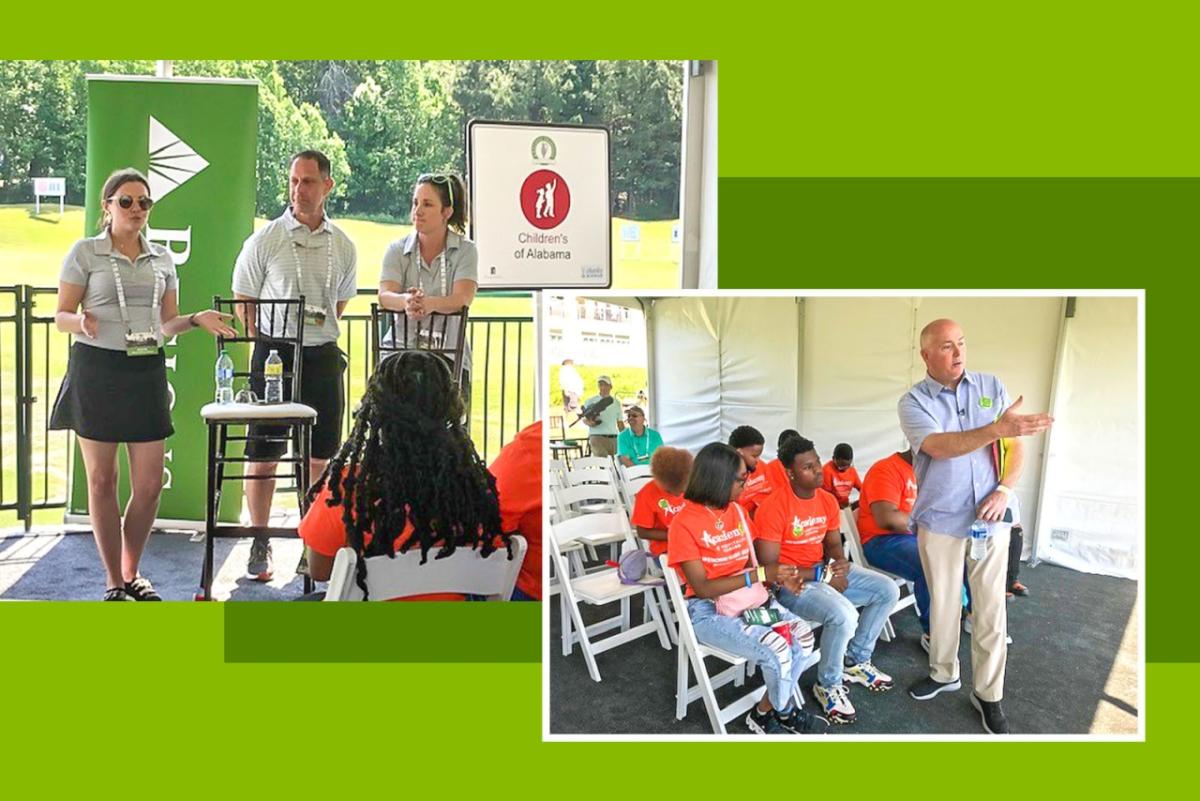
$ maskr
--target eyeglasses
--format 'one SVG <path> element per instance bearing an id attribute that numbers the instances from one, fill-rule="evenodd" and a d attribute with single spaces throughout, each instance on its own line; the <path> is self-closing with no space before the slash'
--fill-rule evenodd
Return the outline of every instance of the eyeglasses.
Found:
<path id="1" fill-rule="evenodd" d="M 746 478 L 744 474 L 735 478 L 734 482 L 735 484 L 744 485 L 746 482 Z"/>
<path id="2" fill-rule="evenodd" d="M 115 200 L 121 208 L 126 210 L 131 209 L 135 201 L 130 195 L 122 195 Z M 147 196 L 142 196 L 136 201 L 142 211 L 149 211 L 153 206 L 155 201 L 151 198 Z M 111 202 L 114 198 L 111 197 L 107 199 Z"/>
<path id="3" fill-rule="evenodd" d="M 432 182 L 446 187 L 449 199 L 449 207 L 454 208 L 454 183 L 452 174 L 422 174 L 418 179 L 418 183 Z"/>

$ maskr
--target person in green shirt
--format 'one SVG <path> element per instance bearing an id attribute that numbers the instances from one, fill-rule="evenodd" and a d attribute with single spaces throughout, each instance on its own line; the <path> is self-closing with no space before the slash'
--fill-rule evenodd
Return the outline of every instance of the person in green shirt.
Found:
<path id="1" fill-rule="evenodd" d="M 589 445 L 593 456 L 612 456 L 616 455 L 618 433 L 621 426 L 620 418 L 621 406 L 619 398 L 612 395 L 612 379 L 607 375 L 601 375 L 597 378 L 598 394 L 588 399 L 584 404 L 585 415 L 581 421 L 589 427 Z M 605 398 L 611 398 L 606 407 L 592 416 L 586 413 Z"/>
<path id="2" fill-rule="evenodd" d="M 627 427 L 617 437 L 617 454 L 620 461 L 625 467 L 641 465 L 649 465 L 651 456 L 656 449 L 663 445 L 662 437 L 657 431 L 647 426 L 645 414 L 641 407 L 633 405 L 626 412 Z"/>

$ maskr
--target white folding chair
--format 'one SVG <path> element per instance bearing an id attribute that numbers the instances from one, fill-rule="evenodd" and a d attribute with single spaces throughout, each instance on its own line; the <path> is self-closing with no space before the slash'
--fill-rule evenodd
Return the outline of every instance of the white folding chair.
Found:
<path id="1" fill-rule="evenodd" d="M 911 606 L 919 616 L 913 583 L 900 576 L 870 565 L 863 550 L 853 509 L 846 508 L 841 510 L 841 531 L 845 535 L 846 547 L 850 560 L 863 567 L 869 568 L 894 580 L 899 588 L 908 588 L 908 593 L 901 596 L 891 614 Z M 889 619 L 885 624 L 880 636 L 886 643 L 896 638 L 895 630 Z"/>
<path id="2" fill-rule="evenodd" d="M 639 637 L 656 634 L 663 649 L 670 650 L 671 644 L 649 586 L 621 584 L 615 568 L 609 568 L 581 576 L 572 576 L 563 549 L 585 537 L 605 536 L 620 531 L 626 547 L 637 547 L 627 519 L 621 511 L 582 515 L 551 526 L 551 555 L 561 583 L 560 604 L 563 656 L 569 656 L 576 642 L 581 646 L 590 677 L 597 682 L 602 679 L 595 660 L 597 655 Z M 619 614 L 588 626 L 584 624 L 580 608 L 581 603 L 602 606 L 615 602 L 622 604 Z M 635 626 L 630 625 L 629 599 L 640 594 L 651 613 L 651 620 Z M 618 628 L 620 632 L 597 641 L 592 638 Z"/>
<path id="3" fill-rule="evenodd" d="M 677 659 L 676 716 L 680 721 L 686 717 L 688 706 L 698 699 L 702 699 L 714 733 L 726 734 L 725 724 L 740 717 L 761 700 L 765 687 L 756 688 L 745 693 L 726 706 L 721 708 L 714 690 L 732 682 L 735 687 L 743 687 L 747 673 L 753 673 L 754 664 L 746 658 L 700 642 L 696 636 L 689 617 L 682 584 L 675 569 L 667 567 L 665 555 L 659 558 L 665 574 L 668 593 L 678 624 L 679 645 Z M 705 657 L 715 657 L 731 665 L 716 675 L 710 676 L 704 661 Z M 820 660 L 819 648 L 806 658 L 803 670 Z M 794 703 L 803 706 L 804 700 L 798 683 L 793 695 Z M 696 685 L 690 685 L 689 664 L 697 679 Z"/>
<path id="4" fill-rule="evenodd" d="M 606 456 L 590 456 L 577 458 L 571 461 L 571 472 L 576 473 L 583 471 L 594 470 L 602 470 L 610 473 L 614 470 L 612 457 Z"/>
<path id="5" fill-rule="evenodd" d="M 637 465 L 630 467 L 625 467 L 618 462 L 617 469 L 622 497 L 628 511 L 632 514 L 636 493 L 651 480 L 650 470 L 648 465 Z"/>
<path id="6" fill-rule="evenodd" d="M 437 593 L 456 593 L 487 596 L 489 600 L 510 601 L 527 548 L 525 537 L 512 535 L 511 560 L 502 548 L 484 558 L 479 549 L 459 548 L 449 556 L 437 559 L 432 556 L 422 565 L 420 549 L 415 547 L 394 557 L 383 555 L 366 558 L 366 582 L 370 600 L 389 600 L 394 598 Z M 356 580 L 357 555 L 353 549 L 344 546 L 336 554 L 325 601 L 361 601 L 364 595 Z"/>

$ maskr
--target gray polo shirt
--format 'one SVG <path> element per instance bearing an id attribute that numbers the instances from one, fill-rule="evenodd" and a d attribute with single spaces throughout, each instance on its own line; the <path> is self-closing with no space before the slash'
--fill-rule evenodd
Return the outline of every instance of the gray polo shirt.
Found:
<path id="1" fill-rule="evenodd" d="M 901 427 L 914 452 L 914 469 L 919 489 L 912 516 L 914 522 L 930 531 L 960 537 L 968 536 L 978 505 L 995 490 L 999 482 L 990 446 L 950 459 L 934 459 L 920 448 L 929 434 L 974 430 L 994 422 L 1010 405 L 1008 393 L 1000 380 L 994 375 L 967 371 L 956 388 L 944 386 L 928 376 L 910 389 L 899 401 L 898 410 Z M 1015 493 L 1008 498 L 1008 508 L 1012 510 L 1014 523 L 1019 522 L 1019 503 Z"/>
<path id="2" fill-rule="evenodd" d="M 112 267 L 112 256 L 116 261 L 124 291 L 131 329 L 135 331 L 156 330 L 161 347 L 162 297 L 169 291 L 177 291 L 178 283 L 176 270 L 168 250 L 139 234 L 140 254 L 134 263 L 113 247 L 108 229 L 96 236 L 77 241 L 64 259 L 59 281 L 86 287 L 80 308 L 92 313 L 98 322 L 96 339 L 90 339 L 80 334 L 73 334 L 73 341 L 107 349 L 125 351 L 125 334 Z M 157 316 L 152 320 L 153 294 L 157 283 L 159 295 Z"/>
<path id="3" fill-rule="evenodd" d="M 336 341 L 340 333 L 336 310 L 336 303 L 353 299 L 356 294 L 356 249 L 351 240 L 326 217 L 314 232 L 296 219 L 288 208 L 281 217 L 270 222 L 247 239 L 237 259 L 231 287 L 236 294 L 263 299 L 293 299 L 304 293 L 306 305 L 320 306 L 327 311 L 323 327 L 305 325 L 304 346 L 314 346 Z M 273 330 L 269 319 L 263 319 L 263 332 L 278 336 L 295 336 L 295 322 L 288 320 L 287 331 Z M 330 254 L 332 265 L 328 291 L 326 287 Z M 282 315 L 276 325 L 282 329 Z"/>
<path id="4" fill-rule="evenodd" d="M 419 252 L 416 231 L 391 244 L 385 253 L 383 260 L 380 281 L 392 281 L 398 283 L 402 292 L 415 287 L 423 290 L 427 296 L 444 297 L 450 295 L 457 280 L 469 280 L 477 282 L 478 256 L 474 243 L 454 231 L 448 231 L 444 253 L 434 257 L 432 264 L 426 263 Z M 464 345 L 463 372 L 470 372 L 472 359 L 470 343 L 467 339 Z M 452 341 L 458 335 L 454 323 L 449 323 L 445 333 L 447 339 Z M 409 347 L 414 345 L 415 333 L 410 332 Z M 385 332 L 385 342 L 389 341 Z"/>
<path id="5" fill-rule="evenodd" d="M 445 270 L 443 275 L 441 255 L 434 257 L 432 265 L 425 263 L 416 244 L 418 235 L 414 232 L 390 245 L 384 255 L 380 280 L 398 282 L 401 292 L 413 287 L 421 288 L 426 295 L 444 297 L 452 292 L 455 281 L 462 280 L 478 281 L 478 254 L 474 243 L 453 231 L 448 231 L 445 249 Z"/>

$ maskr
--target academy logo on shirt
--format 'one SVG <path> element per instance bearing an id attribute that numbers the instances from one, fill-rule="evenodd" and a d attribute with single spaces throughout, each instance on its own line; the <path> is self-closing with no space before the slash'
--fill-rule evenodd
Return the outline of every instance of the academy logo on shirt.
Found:
<path id="1" fill-rule="evenodd" d="M 993 404 L 992 398 L 987 397 L 981 397 L 979 403 L 982 408 L 991 408 Z"/>
<path id="2" fill-rule="evenodd" d="M 150 195 L 160 203 L 167 194 L 209 166 L 209 162 L 202 157 L 179 137 L 154 117 L 149 116 L 149 165 L 148 174 Z"/>
<path id="3" fill-rule="evenodd" d="M 701 539 L 708 548 L 714 548 L 731 540 L 740 538 L 745 536 L 740 525 L 729 531 L 720 533 L 719 535 L 713 536 L 706 530 L 702 531 Z"/>
<path id="4" fill-rule="evenodd" d="M 683 508 L 683 503 L 676 507 L 670 505 L 668 501 L 664 498 L 661 498 L 658 502 L 658 506 L 664 513 L 671 514 L 678 514 Z"/>
<path id="5" fill-rule="evenodd" d="M 794 516 L 792 523 L 792 532 L 793 536 L 798 538 L 804 536 L 806 531 L 811 531 L 812 533 L 825 532 L 827 517 L 823 515 L 809 517 L 802 520 L 797 516 Z"/>

